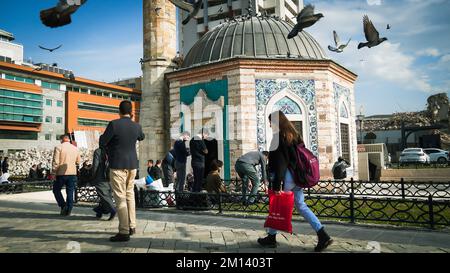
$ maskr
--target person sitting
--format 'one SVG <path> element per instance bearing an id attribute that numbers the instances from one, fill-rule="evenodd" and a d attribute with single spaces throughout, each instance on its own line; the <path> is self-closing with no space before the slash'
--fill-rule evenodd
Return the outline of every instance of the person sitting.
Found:
<path id="1" fill-rule="evenodd" d="M 32 165 L 32 166 L 29 171 L 28 180 L 32 181 L 36 181 L 38 178 L 37 170 L 37 166 L 36 165 Z"/>
<path id="2" fill-rule="evenodd" d="M 44 171 L 45 173 L 45 169 L 42 167 L 42 163 L 39 163 L 37 166 L 36 170 L 37 178 L 37 179 L 42 180 L 45 178 Z"/>
<path id="3" fill-rule="evenodd" d="M 337 180 L 344 179 L 347 177 L 346 169 L 350 167 L 350 165 L 344 158 L 340 157 L 339 157 L 337 162 L 335 162 L 332 168 L 333 177 Z"/>
<path id="4" fill-rule="evenodd" d="M 221 168 L 223 167 L 223 162 L 219 160 L 213 160 L 211 164 L 211 169 L 206 179 L 206 189 L 209 194 L 227 194 L 227 190 L 224 184 L 220 175 Z M 218 203 L 217 196 L 210 196 L 210 201 L 211 199 L 212 203 Z"/>
<path id="5" fill-rule="evenodd" d="M 90 181 L 92 176 L 91 165 L 90 166 L 86 160 L 83 164 L 82 168 L 81 168 L 79 173 L 80 173 L 79 185 L 77 186 L 82 187 L 86 187 Z"/>
<path id="6" fill-rule="evenodd" d="M 153 180 L 157 180 L 162 178 L 161 161 L 162 160 L 157 160 L 156 163 L 156 165 L 153 165 L 150 170 L 149 174 L 152 178 Z"/>

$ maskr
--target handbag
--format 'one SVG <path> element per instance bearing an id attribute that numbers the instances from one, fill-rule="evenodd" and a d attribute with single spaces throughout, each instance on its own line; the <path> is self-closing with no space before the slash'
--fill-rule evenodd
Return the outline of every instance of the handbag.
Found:
<path id="1" fill-rule="evenodd" d="M 265 222 L 264 227 L 270 228 L 285 232 L 292 233 L 292 217 L 294 206 L 294 197 L 293 192 L 282 192 L 277 196 L 273 190 L 269 190 L 269 214 Z"/>

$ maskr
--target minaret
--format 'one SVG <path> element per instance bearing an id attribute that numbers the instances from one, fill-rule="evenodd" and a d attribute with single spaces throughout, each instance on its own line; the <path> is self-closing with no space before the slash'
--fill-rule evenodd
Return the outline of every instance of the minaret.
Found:
<path id="1" fill-rule="evenodd" d="M 164 74 L 173 70 L 174 67 L 172 61 L 176 54 L 176 8 L 170 1 L 162 0 L 144 0 L 143 8 L 144 32 L 144 47 L 142 68 L 143 74 L 143 85 L 140 118 L 140 123 L 146 136 L 145 140 L 140 143 L 139 151 L 140 169 L 140 177 L 144 177 L 146 173 L 147 160 L 151 159 L 155 160 L 163 158 L 169 147 L 170 141 L 168 126 L 169 111 L 168 106 L 169 100 L 168 90 L 164 78 Z"/>

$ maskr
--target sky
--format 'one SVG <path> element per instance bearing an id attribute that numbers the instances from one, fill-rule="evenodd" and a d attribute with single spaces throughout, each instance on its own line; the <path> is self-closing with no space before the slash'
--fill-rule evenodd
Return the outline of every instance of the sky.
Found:
<path id="1" fill-rule="evenodd" d="M 306 30 L 316 38 L 327 53 L 329 57 L 358 75 L 355 87 L 356 110 L 368 116 L 378 114 L 423 110 L 426 106 L 426 100 L 431 94 L 446 93 L 450 95 L 450 0 L 305 0 L 305 4 L 312 3 L 316 8 L 316 12 L 323 13 L 324 17 L 316 24 Z M 33 62 L 57 63 L 60 67 L 73 70 L 75 75 L 102 81 L 113 81 L 123 78 L 134 77 L 142 75 L 139 60 L 143 56 L 142 35 L 142 0 L 90 0 L 73 15 L 71 24 L 63 27 L 54 29 L 48 28 L 40 23 L 39 10 L 54 6 L 57 0 L 0 0 L 0 10 L 9 12 L 0 12 L 0 28 L 13 33 L 18 43 L 24 45 L 26 59 L 31 58 Z M 357 50 L 357 45 L 364 40 L 362 18 L 364 14 L 368 15 L 382 36 L 389 40 L 374 48 Z M 342 42 L 352 39 L 345 51 L 339 54 L 328 51 L 327 46 L 334 44 L 332 30 L 336 30 Z M 39 49 L 38 45 L 49 47 L 55 47 L 62 44 L 62 48 L 52 53 Z M 389 30 L 385 29 L 388 23 L 393 27 Z"/>

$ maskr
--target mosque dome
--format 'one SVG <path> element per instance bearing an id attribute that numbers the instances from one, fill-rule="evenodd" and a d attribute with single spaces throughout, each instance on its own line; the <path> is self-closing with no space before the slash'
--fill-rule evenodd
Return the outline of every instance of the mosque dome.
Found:
<path id="1" fill-rule="evenodd" d="M 275 59 L 289 59 L 322 60 L 327 59 L 326 54 L 317 41 L 308 33 L 304 31 L 300 32 L 294 39 L 287 39 L 287 37 L 293 26 L 293 25 L 276 16 L 252 16 L 248 15 L 229 19 L 203 35 L 201 39 L 193 46 L 184 59 L 182 68 L 187 68 L 195 66 L 218 62 L 224 60 L 237 57 L 262 59 L 266 58 Z"/>

